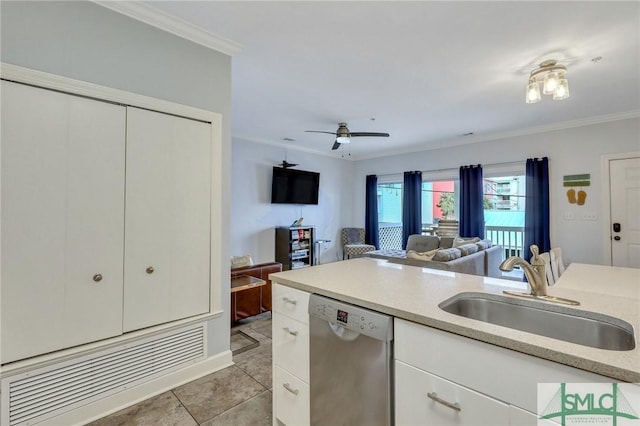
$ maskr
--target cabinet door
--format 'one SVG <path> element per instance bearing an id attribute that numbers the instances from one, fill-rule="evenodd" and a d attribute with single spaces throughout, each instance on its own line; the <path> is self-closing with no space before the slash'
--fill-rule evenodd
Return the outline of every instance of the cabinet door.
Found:
<path id="1" fill-rule="evenodd" d="M 273 315 L 273 349 L 274 363 L 282 367 L 306 382 L 309 383 L 309 325 L 298 321 L 276 312 Z"/>
<path id="2" fill-rule="evenodd" d="M 509 426 L 509 406 L 496 400 L 403 363 L 396 360 L 395 365 L 395 407 L 396 425 L 400 426 L 419 425 L 433 425 L 446 426 L 450 425 L 489 426 Z M 460 411 L 450 407 L 444 403 L 459 404 Z"/>
<path id="3" fill-rule="evenodd" d="M 1 300 L 2 364 L 7 362 L 121 334 L 123 255 L 125 107 L 4 81 L 2 85 L 2 177 L 2 231 Z"/>
<path id="4" fill-rule="evenodd" d="M 283 424 L 287 426 L 301 426 L 310 425 L 310 392 L 309 385 L 287 371 L 275 365 L 273 373 L 273 412 L 274 424 Z"/>
<path id="5" fill-rule="evenodd" d="M 210 242 L 211 146 L 211 124 L 165 114 L 129 107 L 127 111 L 127 131 L 125 243 L 124 330 L 128 331 L 208 312 L 209 308 Z"/>

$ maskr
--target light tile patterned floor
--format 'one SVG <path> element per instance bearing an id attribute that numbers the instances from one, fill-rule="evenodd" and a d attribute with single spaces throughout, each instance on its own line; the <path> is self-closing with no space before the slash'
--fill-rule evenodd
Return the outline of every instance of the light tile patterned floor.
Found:
<path id="1" fill-rule="evenodd" d="M 231 329 L 232 333 L 238 330 L 245 334 L 235 334 L 231 336 L 231 348 L 234 353 L 233 358 L 235 365 L 203 377 L 105 417 L 89 424 L 91 426 L 200 426 L 270 426 L 272 422 L 272 394 L 271 313 L 266 313 L 243 321 Z M 260 345 L 255 345 L 256 340 Z"/>

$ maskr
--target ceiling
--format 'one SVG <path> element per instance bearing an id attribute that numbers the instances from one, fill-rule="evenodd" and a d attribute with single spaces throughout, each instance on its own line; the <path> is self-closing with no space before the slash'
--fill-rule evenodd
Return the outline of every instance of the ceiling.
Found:
<path id="1" fill-rule="evenodd" d="M 232 137 L 351 159 L 359 159 L 478 142 L 508 136 L 640 116 L 640 2 L 586 1 L 553 2 L 417 1 L 355 1 L 347 2 L 325 1 L 149 1 L 145 5 L 240 45 L 232 60 Z M 525 104 L 525 88 L 530 71 L 543 60 L 552 58 L 567 66 L 571 98 L 557 102 L 545 95 L 538 104 Z M 339 122 L 346 122 L 352 132 L 389 132 L 390 138 L 359 137 L 331 152 L 334 136 L 327 134 L 305 133 L 305 129 L 335 132 Z"/>

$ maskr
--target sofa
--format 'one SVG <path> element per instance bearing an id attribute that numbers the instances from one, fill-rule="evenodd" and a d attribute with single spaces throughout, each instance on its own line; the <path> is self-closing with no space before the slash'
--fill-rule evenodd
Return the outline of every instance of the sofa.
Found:
<path id="1" fill-rule="evenodd" d="M 246 275 L 262 279 L 266 281 L 266 285 L 231 293 L 231 322 L 232 324 L 242 319 L 272 310 L 272 285 L 268 274 L 282 271 L 282 264 L 277 262 L 268 262 L 249 266 L 245 266 L 231 269 L 231 278 L 242 275 Z"/>
<path id="2" fill-rule="evenodd" d="M 388 262 L 468 274 L 500 278 L 501 274 L 499 266 L 502 261 L 503 250 L 500 246 L 494 245 L 488 240 L 480 240 L 480 238 L 468 239 L 462 239 L 458 237 L 441 237 L 433 235 L 411 235 L 408 240 L 406 250 L 379 250 L 368 252 L 365 256 L 387 260 Z"/>

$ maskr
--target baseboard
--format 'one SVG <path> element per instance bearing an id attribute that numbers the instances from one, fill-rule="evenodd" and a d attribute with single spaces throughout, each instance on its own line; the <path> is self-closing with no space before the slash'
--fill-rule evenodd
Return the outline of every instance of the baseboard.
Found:
<path id="1" fill-rule="evenodd" d="M 80 426 L 108 415 L 189 382 L 232 365 L 232 352 L 228 350 L 208 358 L 203 361 L 134 387 L 78 408 L 38 424 L 38 426 L 58 426 L 62 424 L 72 426 Z"/>

